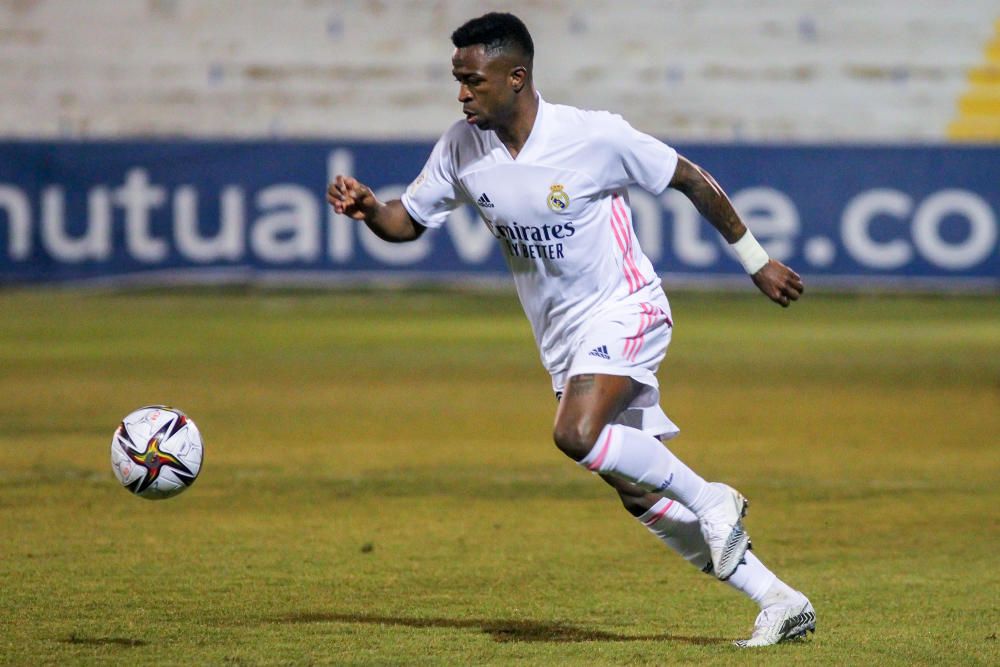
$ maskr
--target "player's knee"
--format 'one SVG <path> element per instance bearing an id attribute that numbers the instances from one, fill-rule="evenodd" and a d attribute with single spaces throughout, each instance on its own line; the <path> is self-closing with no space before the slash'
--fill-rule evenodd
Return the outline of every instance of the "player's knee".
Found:
<path id="1" fill-rule="evenodd" d="M 556 446 L 564 453 L 575 461 L 579 462 L 589 454 L 598 438 L 601 429 L 596 430 L 585 423 L 575 423 L 565 424 L 557 423 L 553 435 Z"/>

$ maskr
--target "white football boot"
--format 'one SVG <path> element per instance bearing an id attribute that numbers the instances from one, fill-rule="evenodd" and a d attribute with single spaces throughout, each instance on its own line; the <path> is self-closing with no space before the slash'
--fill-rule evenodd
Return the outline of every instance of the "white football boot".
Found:
<path id="1" fill-rule="evenodd" d="M 764 608 L 757 616 L 752 634 L 749 639 L 734 641 L 736 646 L 745 648 L 767 646 L 786 641 L 805 637 L 807 632 L 815 632 L 815 612 L 809 600 L 802 594 L 790 601 L 782 601 Z"/>
<path id="2" fill-rule="evenodd" d="M 730 578 L 744 557 L 746 551 L 750 546 L 750 539 L 742 524 L 749 502 L 738 492 L 725 484 L 712 483 L 724 496 L 723 501 L 705 510 L 699 518 L 701 532 L 710 549 L 713 570 L 717 578 L 724 581 Z"/>

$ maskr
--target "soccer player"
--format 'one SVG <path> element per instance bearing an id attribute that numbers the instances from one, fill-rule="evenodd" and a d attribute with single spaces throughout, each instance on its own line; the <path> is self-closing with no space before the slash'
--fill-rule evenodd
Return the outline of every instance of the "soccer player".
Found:
<path id="1" fill-rule="evenodd" d="M 803 282 L 795 272 L 767 255 L 741 220 L 722 189 L 708 173 L 661 142 L 632 128 L 621 116 L 547 103 L 532 85 L 533 43 L 526 26 L 512 14 L 490 13 L 467 22 L 453 33 L 453 69 L 465 118 L 452 125 L 437 142 L 425 166 L 400 199 L 380 202 L 367 186 L 353 178 L 337 175 L 326 196 L 336 212 L 363 221 L 382 240 L 408 242 L 443 224 L 452 210 L 465 202 L 475 206 L 502 249 L 559 401 L 554 423 L 554 444 L 582 467 L 597 473 L 616 489 L 626 509 L 663 542 L 688 561 L 747 595 L 761 607 L 751 638 L 736 643 L 741 646 L 763 646 L 798 637 L 815 628 L 815 615 L 809 599 L 777 578 L 751 552 L 742 521 L 748 503 L 740 493 L 725 484 L 705 481 L 662 444 L 679 432 L 660 407 L 656 372 L 673 334 L 670 307 L 660 281 L 634 235 L 627 187 L 635 184 L 656 195 L 671 187 L 684 193 L 733 248 L 753 282 L 771 300 L 786 307 L 803 293 Z"/>

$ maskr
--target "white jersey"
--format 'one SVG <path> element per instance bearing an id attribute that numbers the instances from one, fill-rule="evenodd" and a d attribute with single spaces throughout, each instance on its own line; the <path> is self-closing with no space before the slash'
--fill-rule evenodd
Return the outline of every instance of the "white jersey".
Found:
<path id="1" fill-rule="evenodd" d="M 546 369 L 552 374 L 566 370 L 572 361 L 576 340 L 589 318 L 622 304 L 665 300 L 657 273 L 641 250 L 633 229 L 627 186 L 636 184 L 656 195 L 666 189 L 678 164 L 676 150 L 633 128 L 618 115 L 546 103 L 539 97 L 539 109 L 530 136 L 514 160 L 494 131 L 484 131 L 460 120 L 439 139 L 425 166 L 401 198 L 405 208 L 418 223 L 431 228 L 442 226 L 451 210 L 464 203 L 472 203 L 498 241 L 514 279 L 519 297 L 531 325 Z"/>

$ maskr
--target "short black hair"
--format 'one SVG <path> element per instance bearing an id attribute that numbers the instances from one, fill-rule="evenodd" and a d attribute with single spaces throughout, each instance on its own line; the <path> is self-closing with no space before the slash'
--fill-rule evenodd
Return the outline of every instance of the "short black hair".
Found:
<path id="1" fill-rule="evenodd" d="M 491 56 L 516 49 L 522 52 L 529 61 L 533 60 L 534 50 L 533 42 L 529 32 L 524 23 L 517 17 L 509 13 L 490 12 L 480 17 L 471 19 L 454 31 L 451 37 L 454 47 L 459 48 L 482 44 L 487 55 Z"/>

